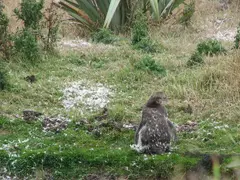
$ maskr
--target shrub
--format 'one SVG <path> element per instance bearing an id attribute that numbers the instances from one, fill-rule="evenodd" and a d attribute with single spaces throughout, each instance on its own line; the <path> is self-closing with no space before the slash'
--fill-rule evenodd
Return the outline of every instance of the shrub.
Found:
<path id="1" fill-rule="evenodd" d="M 135 50 L 136 49 L 140 49 L 147 53 L 155 53 L 159 51 L 158 46 L 155 42 L 153 42 L 150 38 L 146 37 L 147 38 L 144 38 L 133 46 Z"/>
<path id="2" fill-rule="evenodd" d="M 191 56 L 187 63 L 187 66 L 190 67 L 198 65 L 205 63 L 204 62 L 202 54 L 201 54 L 197 51 L 198 52 L 194 52 Z"/>
<path id="3" fill-rule="evenodd" d="M 48 51 L 49 52 L 54 52 L 54 48 L 57 41 L 57 35 L 59 28 L 61 15 L 58 13 L 57 8 L 52 1 L 50 5 L 45 11 L 44 14 L 44 20 L 42 23 L 42 27 L 41 38 L 43 42 L 44 46 L 44 50 Z"/>
<path id="4" fill-rule="evenodd" d="M 132 44 L 135 50 L 136 49 L 140 49 L 148 53 L 153 53 L 158 52 L 158 46 L 154 41 L 153 42 L 149 36 L 148 31 L 147 17 L 143 12 L 139 11 L 136 14 L 134 22 L 133 20 L 132 35 Z"/>
<path id="5" fill-rule="evenodd" d="M 40 34 L 40 22 L 43 16 L 43 15 L 41 11 L 43 8 L 44 0 L 23 0 L 20 5 L 20 9 L 16 8 L 14 11 L 18 19 L 22 20 L 24 23 L 24 29 L 16 33 L 14 39 L 14 49 L 18 56 L 19 55 L 21 59 L 30 61 L 31 63 L 35 63 L 41 57 L 40 54 L 40 48 L 38 44 L 38 42 Z"/>
<path id="6" fill-rule="evenodd" d="M 240 22 L 237 30 L 237 34 L 236 34 L 234 43 L 235 43 L 234 47 L 235 49 L 239 49 L 240 47 Z"/>
<path id="7" fill-rule="evenodd" d="M 185 26 L 189 26 L 191 22 L 192 17 L 195 11 L 195 1 L 193 0 L 191 0 L 190 4 L 186 4 L 185 2 L 184 10 L 182 16 L 179 20 L 179 22 Z"/>
<path id="8" fill-rule="evenodd" d="M 226 50 L 218 40 L 214 39 L 209 39 L 207 40 L 202 42 L 197 45 L 197 50 L 200 54 L 211 55 L 209 56 L 217 55 L 221 53 L 226 53 Z"/>
<path id="9" fill-rule="evenodd" d="M 136 14 L 135 20 L 133 22 L 133 26 L 131 31 L 132 35 L 132 44 L 134 45 L 138 43 L 144 39 L 148 37 L 148 29 L 147 18 L 145 14 L 143 12 L 139 11 Z"/>
<path id="10" fill-rule="evenodd" d="M 3 66 L 4 65 L 0 64 L 1 65 L 0 70 L 0 90 L 3 90 L 7 88 L 8 86 L 7 73 L 3 68 Z"/>
<path id="11" fill-rule="evenodd" d="M 165 76 L 166 75 L 166 71 L 165 67 L 164 67 L 161 65 L 155 62 L 155 60 L 150 56 L 146 56 L 144 57 L 139 61 L 135 63 L 134 67 L 139 70 L 145 70 L 143 71 L 153 72 L 155 74 L 161 75 Z"/>
<path id="12" fill-rule="evenodd" d="M 36 39 L 30 30 L 25 29 L 25 30 L 18 32 L 14 38 L 14 49 L 19 56 L 23 59 L 26 59 L 32 63 L 33 63 L 40 59 L 41 58 L 40 53 L 40 51 L 37 40 Z"/>
<path id="13" fill-rule="evenodd" d="M 8 27 L 9 21 L 8 17 L 3 12 L 3 8 L 4 8 L 1 4 L 0 2 L 0 52 L 3 54 L 4 58 L 9 59 L 11 53 L 10 50 L 11 52 L 11 47 L 10 36 L 7 31 Z"/>
<path id="14" fill-rule="evenodd" d="M 24 23 L 24 27 L 27 28 L 31 28 L 35 30 L 39 28 L 40 22 L 42 18 L 43 15 L 41 11 L 43 9 L 44 1 L 45 0 L 40 0 L 39 2 L 36 0 L 22 0 L 21 4 L 20 5 L 20 9 L 16 8 L 15 10 L 14 8 L 14 13 L 16 14 L 17 18 L 23 21 Z"/>
<path id="15" fill-rule="evenodd" d="M 105 28 L 101 28 L 103 29 L 100 29 L 96 32 L 92 34 L 92 41 L 98 43 L 111 44 L 115 42 L 116 40 L 116 38 L 110 30 Z"/>

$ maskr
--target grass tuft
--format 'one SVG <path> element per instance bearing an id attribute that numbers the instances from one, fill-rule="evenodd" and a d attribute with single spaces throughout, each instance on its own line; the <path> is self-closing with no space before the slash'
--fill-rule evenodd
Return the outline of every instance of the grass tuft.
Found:
<path id="1" fill-rule="evenodd" d="M 164 67 L 157 63 L 155 61 L 151 56 L 146 56 L 142 58 L 133 66 L 138 70 L 141 70 L 149 72 L 151 72 L 158 75 L 165 76 L 166 74 L 166 69 Z"/>
<path id="2" fill-rule="evenodd" d="M 197 51 L 201 54 L 213 56 L 213 55 L 217 55 L 226 53 L 226 50 L 223 46 L 218 40 L 214 39 L 209 39 L 207 40 L 202 42 L 197 45 Z"/>

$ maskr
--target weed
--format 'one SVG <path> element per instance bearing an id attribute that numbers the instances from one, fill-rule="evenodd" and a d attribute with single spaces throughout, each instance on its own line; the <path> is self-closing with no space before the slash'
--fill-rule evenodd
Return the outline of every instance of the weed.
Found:
<path id="1" fill-rule="evenodd" d="M 92 57 L 89 63 L 90 63 L 90 66 L 96 68 L 96 69 L 101 68 L 104 66 L 105 62 L 106 61 L 102 58 L 94 57 Z"/>
<path id="2" fill-rule="evenodd" d="M 40 51 L 37 40 L 36 39 L 30 30 L 24 29 L 23 31 L 19 31 L 15 36 L 14 41 L 14 49 L 18 55 L 19 55 L 22 60 L 26 60 L 25 59 L 33 64 L 37 62 L 41 57 L 40 55 Z"/>
<path id="3" fill-rule="evenodd" d="M 49 7 L 45 10 L 44 15 L 44 20 L 42 24 L 42 29 L 41 36 L 44 46 L 44 50 L 46 50 L 48 52 L 54 52 L 56 43 L 57 41 L 57 35 L 59 28 L 60 23 L 60 19 L 61 15 L 58 13 L 57 8 L 52 1 Z M 45 28 L 46 32 L 43 31 Z"/>
<path id="4" fill-rule="evenodd" d="M 195 11 L 195 0 L 190 0 L 192 1 L 188 4 L 184 3 L 184 8 L 182 16 L 179 20 L 179 22 L 185 26 L 189 26 L 191 22 L 191 20 Z"/>
<path id="5" fill-rule="evenodd" d="M 239 49 L 240 47 L 240 23 L 239 23 L 236 36 L 235 35 L 235 39 L 234 43 L 235 43 L 234 47 L 235 49 Z"/>
<path id="6" fill-rule="evenodd" d="M 132 30 L 131 29 L 132 37 L 132 44 L 135 50 L 136 49 L 140 49 L 148 53 L 154 53 L 159 51 L 158 46 L 155 42 L 150 39 L 148 32 L 148 27 L 146 15 L 143 12 L 139 11 L 136 14 L 135 21 L 134 19 Z"/>
<path id="7" fill-rule="evenodd" d="M 210 71 L 208 72 L 202 76 L 200 83 L 200 87 L 206 90 L 211 90 L 219 88 L 217 86 L 217 84 L 220 80 L 221 81 L 222 76 L 221 75 L 218 71 Z"/>
<path id="8" fill-rule="evenodd" d="M 116 38 L 110 30 L 105 28 L 102 28 L 100 29 L 96 32 L 92 34 L 92 41 L 98 43 L 111 44 L 115 42 L 116 40 Z"/>
<path id="9" fill-rule="evenodd" d="M 36 0 L 23 0 L 20 5 L 20 9 L 16 8 L 14 12 L 18 19 L 22 20 L 24 23 L 24 29 L 16 33 L 14 39 L 14 49 L 19 56 L 20 54 L 20 58 L 23 60 L 25 59 L 29 61 L 33 64 L 39 60 L 41 56 L 40 55 L 40 48 L 38 42 L 38 41 L 40 34 L 40 22 L 42 18 L 43 15 L 41 11 L 43 8 L 44 0 L 40 0 L 39 2 Z"/>
<path id="10" fill-rule="evenodd" d="M 8 29 L 9 20 L 7 16 L 3 12 L 3 8 L 4 8 L 0 2 L 0 52 L 3 54 L 4 58 L 9 59 L 10 57 L 11 52 L 9 51 L 11 51 L 11 47 L 10 36 L 7 31 Z"/>
<path id="11" fill-rule="evenodd" d="M 203 64 L 204 63 L 203 56 L 197 51 L 198 52 L 194 52 L 191 56 L 189 60 L 187 62 L 187 66 L 190 67 Z"/>
<path id="12" fill-rule="evenodd" d="M 1 63 L 0 72 L 0 90 L 5 90 L 8 86 L 9 85 L 8 82 L 8 78 L 6 70 L 3 69 L 3 65 Z"/>
<path id="13" fill-rule="evenodd" d="M 36 0 L 23 0 L 20 5 L 20 9 L 16 8 L 15 10 L 14 8 L 14 13 L 16 14 L 17 18 L 23 21 L 24 23 L 24 27 L 27 28 L 31 28 L 35 30 L 36 30 L 39 28 L 42 17 L 43 16 L 41 11 L 43 8 L 44 0 L 40 0 L 39 2 Z"/>
<path id="14" fill-rule="evenodd" d="M 226 53 L 226 50 L 218 40 L 214 39 L 209 39 L 207 40 L 202 42 L 197 45 L 197 50 L 200 54 L 211 55 L 209 56 L 217 55 L 222 53 Z"/>
<path id="15" fill-rule="evenodd" d="M 86 65 L 86 60 L 82 58 L 84 57 L 77 55 L 70 55 L 66 57 L 66 61 L 67 60 L 71 63 L 77 66 L 81 66 Z"/>
<path id="16" fill-rule="evenodd" d="M 109 114 L 109 118 L 114 121 L 117 122 L 115 121 L 119 122 L 123 122 L 123 119 L 124 121 L 126 115 L 125 111 L 125 107 L 121 104 L 118 104 L 115 106 L 111 109 L 110 108 Z"/>
<path id="17" fill-rule="evenodd" d="M 137 62 L 134 66 L 136 69 L 141 70 L 147 71 L 149 72 L 153 72 L 155 74 L 165 76 L 166 74 L 166 69 L 161 65 L 155 62 L 155 60 L 150 56 L 146 56 L 144 57 Z"/>
<path id="18" fill-rule="evenodd" d="M 132 37 L 132 44 L 134 45 L 138 43 L 143 40 L 143 39 L 148 37 L 148 28 L 147 19 L 144 13 L 140 11 L 139 10 L 136 14 L 135 21 L 134 19 L 132 30 L 131 29 Z"/>
<path id="19" fill-rule="evenodd" d="M 159 48 L 157 44 L 150 39 L 151 38 L 145 37 L 147 38 L 144 38 L 133 46 L 135 50 L 136 49 L 141 50 L 147 53 L 154 53 L 159 52 Z"/>

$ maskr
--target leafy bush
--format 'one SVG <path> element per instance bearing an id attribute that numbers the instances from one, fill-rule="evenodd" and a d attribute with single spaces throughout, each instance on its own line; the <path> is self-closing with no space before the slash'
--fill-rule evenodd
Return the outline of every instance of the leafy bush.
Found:
<path id="1" fill-rule="evenodd" d="M 211 55 L 209 56 L 217 55 L 221 53 L 226 53 L 226 50 L 218 40 L 214 39 L 209 39 L 207 40 L 202 42 L 197 45 L 197 50 L 200 54 Z"/>
<path id="2" fill-rule="evenodd" d="M 140 49 L 147 53 L 155 53 L 159 51 L 158 46 L 155 42 L 153 42 L 150 38 L 146 37 L 147 38 L 144 38 L 140 41 L 134 45 L 134 49 Z"/>
<path id="3" fill-rule="evenodd" d="M 3 90 L 7 88 L 8 87 L 8 83 L 7 72 L 3 69 L 3 65 L 1 63 L 0 66 L 1 64 L 0 71 L 0 90 Z"/>
<path id="4" fill-rule="evenodd" d="M 135 63 L 134 67 L 139 70 L 149 71 L 154 73 L 155 74 L 161 75 L 165 76 L 166 75 L 166 71 L 165 67 L 164 67 L 161 65 L 155 62 L 155 60 L 150 56 L 146 56 L 144 57 L 139 61 Z"/>
<path id="5" fill-rule="evenodd" d="M 22 0 L 21 4 L 20 5 L 21 8 L 19 10 L 18 8 L 14 9 L 14 13 L 16 14 L 17 18 L 22 20 L 24 23 L 25 28 L 31 28 L 35 30 L 39 28 L 39 25 L 43 15 L 42 14 L 41 10 L 43 9 L 44 1 L 45 0 L 40 0 L 39 2 L 36 0 Z"/>
<path id="6" fill-rule="evenodd" d="M 237 30 L 237 33 L 235 37 L 235 42 L 234 40 L 235 44 L 234 47 L 236 49 L 240 48 L 240 22 Z"/>
<path id="7" fill-rule="evenodd" d="M 139 11 L 136 14 L 135 21 L 134 19 L 132 30 L 132 44 L 134 47 L 134 49 L 140 49 L 148 53 L 153 53 L 158 52 L 158 48 L 156 43 L 151 40 L 148 33 L 148 27 L 146 15 L 143 12 Z"/>
<path id="8" fill-rule="evenodd" d="M 92 41 L 98 43 L 111 44 L 115 42 L 116 40 L 116 38 L 110 30 L 105 28 L 102 28 L 97 31 L 98 32 L 93 33 L 92 37 Z"/>
<path id="9" fill-rule="evenodd" d="M 185 4 L 183 14 L 181 18 L 180 17 L 179 22 L 185 26 L 189 26 L 191 22 L 192 17 L 195 11 L 195 2 L 194 0 L 190 0 L 192 1 L 188 4 L 184 3 Z"/>
<path id="10" fill-rule="evenodd" d="M 10 50 L 11 52 L 11 47 L 10 36 L 7 31 L 8 27 L 9 21 L 8 17 L 3 12 L 3 8 L 4 8 L 1 4 L 0 2 L 0 52 L 3 54 L 4 58 L 9 58 L 11 53 Z"/>
<path id="11" fill-rule="evenodd" d="M 19 56 L 20 54 L 20 58 L 25 59 L 26 59 L 32 63 L 36 62 L 41 57 L 40 55 L 40 51 L 37 40 L 36 39 L 30 30 L 24 29 L 26 30 L 21 31 L 17 33 L 14 39 L 14 49 Z"/>
<path id="12" fill-rule="evenodd" d="M 204 63 L 203 57 L 202 54 L 201 54 L 197 51 L 198 52 L 194 52 L 191 56 L 187 63 L 187 66 L 191 67 L 194 66 L 199 65 Z"/>
<path id="13" fill-rule="evenodd" d="M 52 53 L 53 51 L 54 53 L 54 48 L 57 41 L 57 35 L 59 28 L 61 15 L 58 13 L 57 8 L 52 1 L 50 5 L 48 8 L 47 7 L 44 13 L 44 19 L 42 23 L 42 27 L 41 38 L 43 42 L 44 46 L 44 50 L 45 50 Z"/>
<path id="14" fill-rule="evenodd" d="M 40 60 L 40 48 L 38 42 L 41 33 L 40 30 L 40 22 L 43 16 L 42 11 L 41 13 L 42 8 L 43 10 L 44 0 L 23 0 L 20 5 L 20 9 L 17 8 L 13 10 L 18 19 L 22 20 L 24 23 L 24 29 L 20 31 L 17 32 L 14 37 L 14 49 L 18 56 L 19 55 L 21 59 L 30 61 L 31 63 L 35 63 L 39 58 Z"/>
<path id="15" fill-rule="evenodd" d="M 138 43 L 144 39 L 148 37 L 148 27 L 146 15 L 144 13 L 140 11 L 139 10 L 136 14 L 135 21 L 134 19 L 132 30 L 132 44 L 134 45 Z"/>

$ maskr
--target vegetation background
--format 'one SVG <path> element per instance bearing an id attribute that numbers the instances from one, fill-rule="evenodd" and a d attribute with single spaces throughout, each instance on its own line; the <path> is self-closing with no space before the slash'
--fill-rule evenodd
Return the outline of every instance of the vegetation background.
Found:
<path id="1" fill-rule="evenodd" d="M 181 19 L 183 13 L 186 8 L 182 5 L 163 21 L 157 22 L 145 17 L 139 21 L 135 20 L 132 27 L 123 33 L 116 34 L 106 29 L 100 29 L 93 35 L 75 23 L 68 21 L 71 17 L 64 11 L 58 9 L 61 19 L 60 29 L 58 33 L 58 43 L 54 46 L 57 52 L 49 53 L 41 49 L 40 53 L 41 57 L 34 58 L 32 64 L 26 59 L 13 56 L 8 59 L 0 59 L 0 161 L 0 178 L 25 179 L 191 179 L 239 179 L 240 127 L 240 51 L 233 46 L 240 41 L 237 34 L 240 14 L 240 0 L 196 0 L 194 6 L 193 13 L 187 14 Z M 173 147 L 171 153 L 150 156 L 137 153 L 130 148 L 134 138 L 134 130 L 141 117 L 141 107 L 153 92 L 163 90 L 169 98 L 169 102 L 167 106 L 169 117 L 177 125 L 179 140 Z M 12 10 L 19 6 L 20 1 L 2 0 L 5 7 L 4 11 L 10 19 L 9 31 L 12 35 L 24 26 L 22 21 L 17 19 Z M 44 114 L 35 120 L 35 116 L 28 118 L 24 117 L 23 113 L 27 108 Z M 40 38 L 36 35 L 26 42 L 37 42 Z M 51 1 L 46 0 L 44 7 L 49 7 Z M 75 101 L 74 97 L 80 99 L 80 103 Z M 189 16 L 191 21 L 184 23 Z M 136 43 L 134 37 L 140 41 Z M 193 1 L 185 1 L 189 4 Z M 86 96 L 82 96 L 86 92 Z"/>

